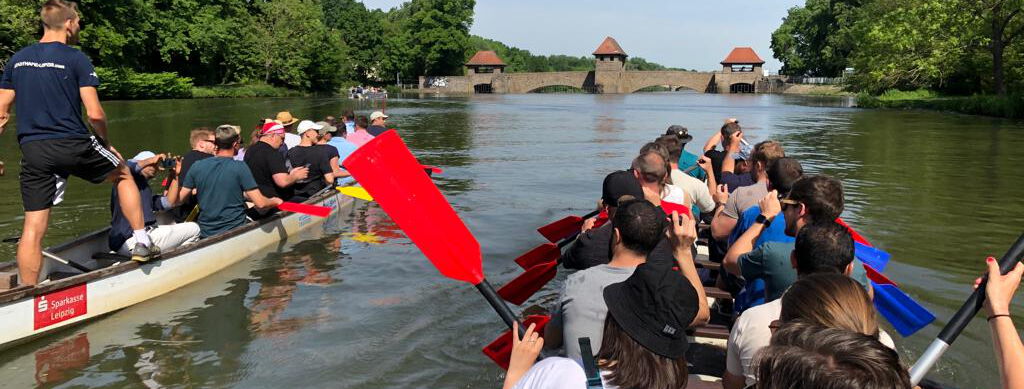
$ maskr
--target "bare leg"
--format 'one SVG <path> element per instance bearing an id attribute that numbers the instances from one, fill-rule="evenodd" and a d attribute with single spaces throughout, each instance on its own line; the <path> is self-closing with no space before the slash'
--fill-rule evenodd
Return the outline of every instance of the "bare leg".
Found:
<path id="1" fill-rule="evenodd" d="M 112 172 L 109 179 L 113 182 L 117 190 L 121 211 L 133 230 L 137 230 L 145 228 L 140 193 L 126 165 L 122 164 L 118 169 Z"/>
<path id="2" fill-rule="evenodd" d="M 26 212 L 22 234 L 18 245 L 16 254 L 19 271 L 19 280 L 22 285 L 33 285 L 37 284 L 42 260 L 41 245 L 47 229 L 50 210 L 46 209 L 43 210 Z"/>

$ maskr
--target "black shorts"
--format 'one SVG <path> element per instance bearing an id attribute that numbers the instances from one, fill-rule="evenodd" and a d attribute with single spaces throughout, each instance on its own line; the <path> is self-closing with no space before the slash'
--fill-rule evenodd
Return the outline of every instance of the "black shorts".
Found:
<path id="1" fill-rule="evenodd" d="M 97 184 L 106 180 L 110 173 L 119 167 L 122 162 L 115 154 L 100 144 L 93 136 L 89 138 L 71 138 L 51 139 L 31 141 L 21 145 L 22 155 L 20 183 L 25 211 L 36 211 L 50 208 L 62 197 L 68 176 L 72 175 Z"/>

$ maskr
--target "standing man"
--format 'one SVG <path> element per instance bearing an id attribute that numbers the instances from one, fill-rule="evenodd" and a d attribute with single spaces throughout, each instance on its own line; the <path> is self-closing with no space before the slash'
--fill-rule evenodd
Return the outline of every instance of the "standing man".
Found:
<path id="1" fill-rule="evenodd" d="M 375 137 L 378 136 L 387 130 L 385 123 L 385 121 L 390 117 L 386 115 L 381 111 L 374 111 L 370 116 L 370 125 L 367 129 L 367 133 L 368 132 Z"/>
<path id="2" fill-rule="evenodd" d="M 61 201 L 68 176 L 73 175 L 93 183 L 112 182 L 116 186 L 122 211 L 138 243 L 133 250 L 133 259 L 146 260 L 152 244 L 144 228 L 139 192 L 126 165 L 113 148 L 107 145 L 107 121 L 96 90 L 99 80 L 89 59 L 80 51 L 68 45 L 77 43 L 80 26 L 76 3 L 59 0 L 50 0 L 43 4 L 40 14 L 44 30 L 39 43 L 23 48 L 11 57 L 0 81 L 0 132 L 9 119 L 11 104 L 15 103 L 18 114 L 17 136 L 23 155 L 20 181 L 25 214 L 24 227 L 17 251 L 20 281 L 24 285 L 36 285 L 42 260 L 41 243 L 47 229 L 50 208 Z M 95 134 L 91 134 L 81 117 L 83 103 Z"/>
<path id="3" fill-rule="evenodd" d="M 249 168 L 263 196 L 267 198 L 276 197 L 286 201 L 293 197 L 292 185 L 298 181 L 306 178 L 309 169 L 301 166 L 288 169 L 285 158 L 278 150 L 284 141 L 285 130 L 283 126 L 275 122 L 270 122 L 265 124 L 259 135 L 259 140 L 247 149 L 244 158 L 244 162 Z"/>

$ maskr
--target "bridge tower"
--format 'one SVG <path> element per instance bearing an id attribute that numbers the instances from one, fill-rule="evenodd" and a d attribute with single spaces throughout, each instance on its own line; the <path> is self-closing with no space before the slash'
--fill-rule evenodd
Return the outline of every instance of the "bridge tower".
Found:
<path id="1" fill-rule="evenodd" d="M 628 56 L 614 38 L 608 36 L 597 48 L 593 53 L 595 60 L 594 85 L 597 93 L 625 93 L 619 89 L 625 69 L 625 64 Z"/>

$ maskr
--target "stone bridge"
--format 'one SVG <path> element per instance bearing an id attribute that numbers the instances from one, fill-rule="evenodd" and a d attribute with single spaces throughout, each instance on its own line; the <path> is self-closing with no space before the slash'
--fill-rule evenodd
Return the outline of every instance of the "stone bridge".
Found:
<path id="1" fill-rule="evenodd" d="M 615 40 L 609 36 L 595 51 L 595 71 L 540 72 L 504 73 L 505 65 L 493 51 L 479 51 L 466 64 L 466 76 L 420 77 L 420 89 L 426 91 L 466 93 L 529 93 L 549 86 L 566 86 L 581 89 L 590 93 L 633 93 L 648 87 L 664 86 L 673 91 L 687 89 L 702 93 L 728 92 L 733 93 L 756 93 L 768 83 L 761 70 L 762 60 L 749 48 L 736 48 L 721 63 L 723 67 L 719 72 L 673 71 L 637 71 L 625 70 L 627 56 Z"/>

